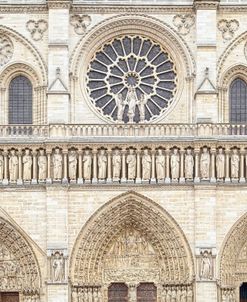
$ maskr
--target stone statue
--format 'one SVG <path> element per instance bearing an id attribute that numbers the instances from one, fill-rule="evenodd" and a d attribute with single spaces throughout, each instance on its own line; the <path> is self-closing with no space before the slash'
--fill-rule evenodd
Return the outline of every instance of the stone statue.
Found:
<path id="1" fill-rule="evenodd" d="M 122 122 L 123 121 L 123 117 L 125 105 L 125 101 L 124 103 L 123 97 L 121 93 L 119 93 L 115 96 L 115 100 L 118 111 L 117 112 L 117 118 L 118 122 Z"/>
<path id="2" fill-rule="evenodd" d="M 148 149 L 144 149 L 144 153 L 142 157 L 142 179 L 145 180 L 149 180 L 151 177 L 151 164 L 152 162 L 151 157 L 148 152 Z"/>
<path id="3" fill-rule="evenodd" d="M 62 154 L 61 156 L 60 150 L 61 149 L 57 148 L 56 147 L 55 152 L 53 156 L 53 176 L 55 180 L 60 180 L 62 177 Z"/>
<path id="4" fill-rule="evenodd" d="M 165 157 L 162 152 L 162 149 L 158 149 L 158 154 L 156 156 L 156 175 L 158 180 L 161 180 L 165 178 Z"/>
<path id="5" fill-rule="evenodd" d="M 212 260 L 211 255 L 207 252 L 209 251 L 205 251 L 201 254 L 200 271 L 200 278 L 202 279 L 211 280 L 212 278 Z"/>
<path id="6" fill-rule="evenodd" d="M 53 274 L 53 281 L 56 282 L 62 282 L 64 279 L 64 260 L 62 254 L 61 256 L 59 252 L 56 252 L 54 255 L 52 262 Z"/>
<path id="7" fill-rule="evenodd" d="M 166 302 L 166 290 L 164 286 L 161 291 L 161 297 L 160 302 Z"/>
<path id="8" fill-rule="evenodd" d="M 76 180 L 77 170 L 77 155 L 75 150 L 71 150 L 68 157 L 69 167 L 69 176 L 70 180 Z"/>
<path id="9" fill-rule="evenodd" d="M 185 179 L 187 180 L 191 180 L 193 179 L 194 163 L 194 159 L 192 153 L 192 151 L 189 147 L 186 151 L 185 158 Z"/>
<path id="10" fill-rule="evenodd" d="M 129 122 L 132 123 L 133 123 L 133 118 L 134 120 L 136 106 L 139 101 L 138 100 L 135 89 L 134 87 L 129 87 L 126 101 L 127 99 L 128 108 L 128 112 Z"/>
<path id="11" fill-rule="evenodd" d="M 202 180 L 208 180 L 209 178 L 210 161 L 210 155 L 207 147 L 203 147 L 203 148 L 200 160 L 200 171 Z"/>
<path id="12" fill-rule="evenodd" d="M 218 153 L 216 157 L 216 166 L 217 178 L 220 182 L 221 181 L 224 179 L 225 175 L 225 156 L 223 152 L 223 150 L 224 149 L 220 148 L 218 149 Z"/>
<path id="13" fill-rule="evenodd" d="M 92 170 L 91 172 L 92 168 L 92 155 L 90 154 L 90 150 L 88 149 L 86 149 L 83 157 L 83 167 L 84 179 L 87 180 L 91 180 Z"/>
<path id="14" fill-rule="evenodd" d="M 180 302 L 186 302 L 187 300 L 187 294 L 186 287 L 182 287 L 181 292 L 180 298 Z"/>
<path id="15" fill-rule="evenodd" d="M 238 151 L 235 147 L 232 152 L 231 159 L 231 178 L 235 179 L 239 178 L 239 163 L 240 159 L 238 153 Z"/>
<path id="16" fill-rule="evenodd" d="M 171 294 L 171 302 L 176 302 L 177 300 L 177 292 L 175 287 L 172 287 Z"/>
<path id="17" fill-rule="evenodd" d="M 128 180 L 134 180 L 136 177 L 136 154 L 135 156 L 134 151 L 133 149 L 129 149 L 129 153 L 126 160 L 128 167 Z"/>
<path id="18" fill-rule="evenodd" d="M 18 158 L 16 154 L 15 150 L 11 149 L 13 150 L 10 150 L 9 163 L 9 172 L 10 182 L 14 182 L 17 181 L 18 173 Z"/>
<path id="19" fill-rule="evenodd" d="M 4 158 L 2 154 L 0 154 L 0 182 L 3 178 L 4 174 Z"/>
<path id="20" fill-rule="evenodd" d="M 166 292 L 166 302 L 171 302 L 171 298 L 172 294 L 171 288 L 169 287 Z"/>
<path id="21" fill-rule="evenodd" d="M 193 294 L 192 287 L 190 286 L 187 291 L 187 302 L 193 302 Z"/>
<path id="22" fill-rule="evenodd" d="M 118 180 L 120 179 L 121 165 L 121 156 L 119 148 L 118 150 L 117 148 L 114 152 L 114 153 L 112 157 L 113 173 L 113 179 Z"/>
<path id="23" fill-rule="evenodd" d="M 179 168 L 180 160 L 178 152 L 178 149 L 176 148 L 174 148 L 173 153 L 171 156 L 171 162 L 170 160 L 171 168 L 171 176 L 172 180 L 178 180 L 179 176 Z"/>
<path id="24" fill-rule="evenodd" d="M 23 180 L 26 181 L 30 181 L 32 178 L 31 173 L 32 175 L 32 156 L 30 155 L 30 151 L 31 150 L 27 149 L 26 148 L 25 153 L 22 160 L 23 164 Z"/>
<path id="25" fill-rule="evenodd" d="M 145 105 L 147 104 L 148 100 L 148 96 L 146 94 L 142 94 L 139 101 L 137 103 L 139 109 L 140 117 L 140 122 L 144 122 L 145 118 Z"/>
<path id="26" fill-rule="evenodd" d="M 107 158 L 105 154 L 105 150 L 103 149 L 102 148 L 99 152 L 98 159 L 98 179 L 102 179 L 100 180 L 106 179 L 106 174 L 107 162 Z"/>
<path id="27" fill-rule="evenodd" d="M 38 176 L 39 180 L 44 181 L 46 179 L 47 173 L 47 159 L 45 153 L 46 152 L 42 149 L 40 149 L 39 154 L 38 161 L 38 165 L 39 169 Z"/>

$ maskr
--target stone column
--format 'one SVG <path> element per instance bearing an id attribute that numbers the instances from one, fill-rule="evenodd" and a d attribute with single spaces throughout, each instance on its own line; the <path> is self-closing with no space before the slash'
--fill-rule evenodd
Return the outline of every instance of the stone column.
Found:
<path id="1" fill-rule="evenodd" d="M 135 284 L 128 284 L 128 302 L 136 302 L 137 300 L 137 285 Z"/>
<path id="2" fill-rule="evenodd" d="M 194 182 L 198 183 L 199 181 L 200 183 L 199 170 L 199 159 L 200 149 L 196 149 L 194 150 L 195 158 L 195 173 Z"/>
<path id="3" fill-rule="evenodd" d="M 37 151 L 35 150 L 32 151 L 33 161 L 33 175 L 31 183 L 33 184 L 37 184 L 38 183 L 37 180 Z"/>
<path id="4" fill-rule="evenodd" d="M 4 174 L 3 185 L 8 185 L 9 181 L 8 180 L 8 150 L 6 149 L 5 148 L 3 153 L 4 159 Z"/>
<path id="5" fill-rule="evenodd" d="M 240 153 L 240 178 L 239 182 L 242 183 L 246 182 L 245 181 L 244 168 L 245 149 L 243 148 L 241 148 Z"/>
<path id="6" fill-rule="evenodd" d="M 126 171 L 126 151 L 125 149 L 121 151 L 122 155 L 122 174 L 121 183 L 125 183 L 127 182 Z"/>
<path id="7" fill-rule="evenodd" d="M 151 169 L 151 179 L 150 183 L 153 184 L 157 183 L 156 182 L 155 171 L 155 157 L 156 151 L 157 150 L 153 149 L 151 151 L 152 164 Z"/>
<path id="8" fill-rule="evenodd" d="M 77 183 L 79 184 L 83 184 L 82 168 L 82 157 L 83 153 L 82 149 L 79 149 L 78 152 L 78 178 Z"/>
<path id="9" fill-rule="evenodd" d="M 22 151 L 23 150 L 19 149 L 17 155 L 18 153 L 18 174 L 17 185 L 21 185 L 23 184 L 22 173 Z"/>
<path id="10" fill-rule="evenodd" d="M 63 184 L 67 184 L 68 182 L 68 151 L 67 149 L 63 149 L 62 151 L 63 155 L 63 177 L 62 182 Z"/>
<path id="11" fill-rule="evenodd" d="M 165 150 L 166 160 L 166 174 L 165 183 L 169 183 L 171 182 L 170 175 L 170 150 L 168 149 Z"/>
<path id="12" fill-rule="evenodd" d="M 211 175 L 210 182 L 212 183 L 216 183 L 215 168 L 215 163 L 216 149 L 211 148 Z"/>
<path id="13" fill-rule="evenodd" d="M 107 183 L 112 183 L 112 160 L 111 158 L 112 152 L 111 150 L 107 150 Z"/>
<path id="14" fill-rule="evenodd" d="M 137 170 L 136 179 L 136 183 L 140 184 L 141 182 L 141 152 L 140 150 L 136 150 L 137 160 Z"/>
<path id="15" fill-rule="evenodd" d="M 47 159 L 47 177 L 46 182 L 47 184 L 51 184 L 52 183 L 51 174 L 51 156 L 52 150 L 48 149 L 47 151 L 46 149 Z"/>
<path id="16" fill-rule="evenodd" d="M 184 171 L 184 156 L 185 152 L 184 148 L 181 148 L 180 151 L 180 177 L 179 181 L 180 183 L 184 183 L 185 182 Z"/>
<path id="17" fill-rule="evenodd" d="M 225 157 L 226 155 L 225 159 L 226 163 L 225 161 L 226 166 L 225 173 L 225 183 L 229 183 L 231 182 L 230 175 L 229 163 L 230 149 L 227 147 L 225 150 Z"/>
<path id="18" fill-rule="evenodd" d="M 96 183 L 98 182 L 97 175 L 97 151 L 98 153 L 97 149 L 93 149 L 92 151 L 93 157 L 93 176 L 92 183 Z"/>

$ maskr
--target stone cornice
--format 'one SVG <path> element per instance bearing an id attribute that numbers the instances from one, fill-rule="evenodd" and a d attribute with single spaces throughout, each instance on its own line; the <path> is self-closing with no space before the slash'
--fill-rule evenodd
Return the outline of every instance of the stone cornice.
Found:
<path id="1" fill-rule="evenodd" d="M 68 9 L 70 8 L 72 4 L 72 0 L 47 0 L 47 4 L 49 9 Z"/>
<path id="2" fill-rule="evenodd" d="M 219 11 L 222 12 L 231 13 L 246 14 L 247 10 L 247 5 L 219 5 Z"/>
<path id="3" fill-rule="evenodd" d="M 18 13 L 22 14 L 29 13 L 47 13 L 48 9 L 47 5 L 0 5 L 0 13 L 2 14 L 7 13 Z"/>
<path id="4" fill-rule="evenodd" d="M 194 0 L 194 5 L 195 9 L 200 10 L 214 10 L 218 8 L 220 0 Z"/>

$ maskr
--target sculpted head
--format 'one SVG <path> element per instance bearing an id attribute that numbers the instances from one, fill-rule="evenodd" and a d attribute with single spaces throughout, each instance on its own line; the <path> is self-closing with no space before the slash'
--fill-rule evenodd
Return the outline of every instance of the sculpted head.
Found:
<path id="1" fill-rule="evenodd" d="M 178 153 L 178 149 L 176 148 L 174 148 L 173 151 L 174 154 L 177 154 Z"/>
<path id="2" fill-rule="evenodd" d="M 134 153 L 134 149 L 129 149 L 129 154 L 133 155 Z"/>
<path id="3" fill-rule="evenodd" d="M 100 155 L 104 155 L 105 154 L 105 150 L 103 149 L 100 150 Z"/>
<path id="4" fill-rule="evenodd" d="M 238 152 L 238 151 L 235 147 L 233 150 L 233 154 L 237 154 Z"/>
<path id="5" fill-rule="evenodd" d="M 223 148 L 219 148 L 218 151 L 219 154 L 222 154 L 223 152 Z"/>
<path id="6" fill-rule="evenodd" d="M 11 149 L 10 152 L 11 155 L 15 155 L 15 150 L 13 149 Z"/>
<path id="7" fill-rule="evenodd" d="M 144 155 L 148 155 L 148 149 L 144 149 Z"/>
<path id="8" fill-rule="evenodd" d="M 29 149 L 25 149 L 25 155 L 29 155 L 30 154 L 30 150 Z"/>
<path id="9" fill-rule="evenodd" d="M 207 147 L 203 147 L 203 153 L 207 153 L 208 151 Z"/>
<path id="10" fill-rule="evenodd" d="M 60 149 L 58 148 L 55 149 L 55 154 L 59 154 L 60 153 Z"/>
<path id="11" fill-rule="evenodd" d="M 162 149 L 158 149 L 158 155 L 162 155 Z"/>
<path id="12" fill-rule="evenodd" d="M 119 149 L 116 149 L 115 151 L 115 155 L 119 155 L 120 153 Z"/>
<path id="13" fill-rule="evenodd" d="M 43 156 L 44 154 L 44 149 L 40 149 L 40 155 Z"/>
<path id="14" fill-rule="evenodd" d="M 88 149 L 85 150 L 85 155 L 89 155 L 90 154 L 90 150 Z"/>
<path id="15" fill-rule="evenodd" d="M 189 147 L 186 152 L 187 152 L 188 155 L 191 155 L 192 151 Z"/>

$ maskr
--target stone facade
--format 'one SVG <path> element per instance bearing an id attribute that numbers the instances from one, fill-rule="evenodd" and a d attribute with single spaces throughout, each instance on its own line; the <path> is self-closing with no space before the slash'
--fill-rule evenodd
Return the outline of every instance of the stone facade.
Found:
<path id="1" fill-rule="evenodd" d="M 230 84 L 236 79 L 247 80 L 247 38 L 246 1 L 214 0 L 91 1 L 73 0 L 7 1 L 0 1 L 0 250 L 0 302 L 4 293 L 18 293 L 21 302 L 106 302 L 112 285 L 121 283 L 127 285 L 128 295 L 124 301 L 143 302 L 138 293 L 141 287 L 148 284 L 155 288 L 158 302 L 195 302 L 239 301 L 240 286 L 247 281 L 246 233 L 247 229 L 247 123 L 230 123 Z M 19 75 L 25 76 L 32 84 L 32 125 L 9 124 L 9 87 L 12 80 Z"/>

